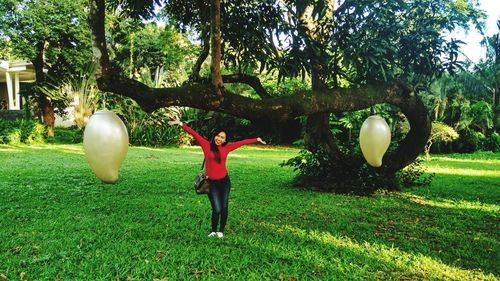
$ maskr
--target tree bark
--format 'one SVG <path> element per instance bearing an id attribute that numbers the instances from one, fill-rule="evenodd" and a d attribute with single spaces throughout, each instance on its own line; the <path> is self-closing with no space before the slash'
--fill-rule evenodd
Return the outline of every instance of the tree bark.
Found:
<path id="1" fill-rule="evenodd" d="M 494 51 L 495 55 L 495 70 L 494 81 L 495 87 L 493 100 L 494 126 L 496 130 L 500 130 L 500 32 L 493 36 Z M 499 31 L 500 29 L 500 20 L 497 24 Z"/>
<path id="2" fill-rule="evenodd" d="M 42 119 L 47 128 L 47 137 L 54 137 L 54 133 L 55 117 L 54 109 L 50 101 L 46 95 L 40 92 L 38 94 L 38 100 L 39 106 L 41 113 Z M 45 74 L 43 71 L 45 63 L 45 51 L 48 46 L 48 42 L 44 41 L 42 42 L 38 42 L 36 46 L 37 52 L 35 59 L 32 62 L 35 68 L 36 82 L 38 86 L 42 85 L 45 81 Z"/>
<path id="3" fill-rule="evenodd" d="M 191 82 L 202 82 L 201 76 L 200 75 L 200 71 L 203 64 L 207 58 L 210 52 L 210 41 L 209 37 L 208 32 L 206 32 L 202 31 L 201 39 L 202 43 L 202 49 L 192 69 L 192 73 L 189 78 L 190 83 Z"/>
<path id="4" fill-rule="evenodd" d="M 218 95 L 222 96 L 223 81 L 222 80 L 220 64 L 221 64 L 221 43 L 220 20 L 220 0 L 212 0 L 210 9 L 211 13 L 211 52 L 212 58 L 211 63 L 212 83 L 216 89 Z"/>
<path id="5" fill-rule="evenodd" d="M 311 85 L 313 91 L 329 91 L 325 81 L 325 67 L 320 55 L 310 43 L 313 39 L 319 41 L 326 35 L 319 31 L 320 23 L 313 20 L 307 13 L 307 9 L 308 5 L 306 1 L 296 1 L 296 8 L 298 16 L 298 32 L 304 38 L 306 38 L 306 50 L 305 54 L 308 55 L 311 62 Z M 316 152 L 320 150 L 328 155 L 331 160 L 338 162 L 342 161 L 342 155 L 337 146 L 329 124 L 330 113 L 315 113 L 307 117 L 306 127 L 304 140 L 306 148 L 312 152 Z"/>

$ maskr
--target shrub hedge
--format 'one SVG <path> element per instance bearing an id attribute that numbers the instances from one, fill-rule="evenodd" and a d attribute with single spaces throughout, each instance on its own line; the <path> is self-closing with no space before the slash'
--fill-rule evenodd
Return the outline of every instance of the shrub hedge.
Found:
<path id="1" fill-rule="evenodd" d="M 12 120 L 0 119 L 0 143 L 5 144 L 22 144 L 20 143 L 29 144 L 40 144 L 45 142 L 44 138 L 46 131 L 46 127 L 34 120 L 30 119 L 20 119 Z"/>

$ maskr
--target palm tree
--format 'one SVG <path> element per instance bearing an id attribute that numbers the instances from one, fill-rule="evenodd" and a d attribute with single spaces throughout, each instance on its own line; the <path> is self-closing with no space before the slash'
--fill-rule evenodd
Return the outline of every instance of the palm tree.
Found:
<path id="1" fill-rule="evenodd" d="M 80 78 L 74 79 L 68 79 L 57 85 L 54 83 L 50 83 L 46 86 L 40 88 L 42 92 L 52 100 L 58 100 L 63 101 L 63 104 L 67 107 L 73 107 L 73 116 L 77 127 L 81 129 L 84 128 L 90 117 L 97 107 L 99 95 L 99 91 L 96 84 L 95 77 L 95 67 L 90 66 L 87 70 L 80 75 Z"/>

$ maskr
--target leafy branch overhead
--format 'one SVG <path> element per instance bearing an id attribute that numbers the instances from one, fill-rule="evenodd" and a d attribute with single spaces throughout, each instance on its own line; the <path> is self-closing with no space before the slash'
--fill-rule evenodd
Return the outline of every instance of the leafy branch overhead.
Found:
<path id="1" fill-rule="evenodd" d="M 154 5 L 164 5 L 163 14 L 174 20 L 179 28 L 196 32 L 201 42 L 201 51 L 189 80 L 181 86 L 169 88 L 153 88 L 124 76 L 113 65 L 109 58 L 104 26 L 106 9 L 104 0 L 90 0 L 90 12 L 94 57 L 98 62 L 97 80 L 100 89 L 132 98 L 146 111 L 153 111 L 159 108 L 177 105 L 222 112 L 248 119 L 263 127 L 280 127 L 302 116 L 307 117 L 305 137 L 306 148 L 311 151 L 324 150 L 334 159 L 342 160 L 342 156 L 329 130 L 327 121 L 329 114 L 363 109 L 381 103 L 388 103 L 397 106 L 410 122 L 411 129 L 393 154 L 386 156 L 382 169 L 392 173 L 411 163 L 423 149 L 430 133 L 431 125 L 427 112 L 413 87 L 431 77 L 461 67 L 455 55 L 461 42 L 445 39 L 442 32 L 464 25 L 471 19 L 477 21 L 480 16 L 470 1 L 461 6 L 450 0 L 436 2 L 429 0 L 414 2 L 398 0 L 381 3 L 366 1 L 276 1 L 272 0 L 198 1 L 171 0 L 167 1 L 130 1 L 120 2 L 132 16 L 151 18 Z M 299 90 L 286 96 L 272 96 L 262 85 L 259 76 L 278 80 L 300 77 L 310 82 L 309 90 Z M 258 98 L 245 97 L 229 90 L 224 84 L 247 84 L 257 93 Z M 203 77 L 199 69 L 211 53 L 211 77 Z M 231 73 L 222 75 L 222 68 Z M 119 5 L 111 0 L 110 5 Z"/>

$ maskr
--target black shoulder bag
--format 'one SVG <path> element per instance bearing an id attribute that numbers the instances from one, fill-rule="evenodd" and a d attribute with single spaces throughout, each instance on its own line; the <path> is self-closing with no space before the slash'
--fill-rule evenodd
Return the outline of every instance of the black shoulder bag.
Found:
<path id="1" fill-rule="evenodd" d="M 203 161 L 200 172 L 196 175 L 194 182 L 195 192 L 200 195 L 203 194 L 208 194 L 210 191 L 210 187 L 208 179 L 203 170 L 205 161 L 204 159 Z"/>

